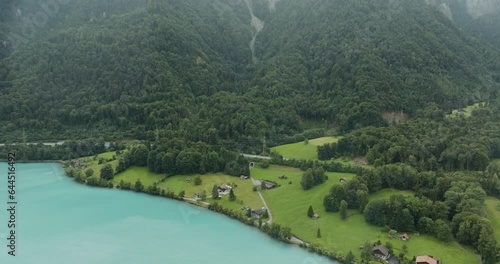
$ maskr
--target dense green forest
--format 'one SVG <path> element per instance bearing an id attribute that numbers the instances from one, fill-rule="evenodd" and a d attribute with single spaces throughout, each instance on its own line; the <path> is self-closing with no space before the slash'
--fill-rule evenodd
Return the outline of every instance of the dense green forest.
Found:
<path id="1" fill-rule="evenodd" d="M 493 46 L 500 47 L 500 1 L 496 0 L 486 1 L 442 0 L 434 0 L 435 4 L 441 7 L 445 5 L 450 13 L 452 20 L 458 24 L 460 28 L 472 33 L 493 45 Z"/>
<path id="2" fill-rule="evenodd" d="M 499 86 L 500 59 L 499 51 L 462 31 L 438 11 L 420 1 L 335 1 L 317 0 L 310 3 L 293 0 L 279 2 L 275 11 L 268 10 L 267 1 L 253 1 L 254 14 L 266 23 L 256 40 L 256 62 L 252 57 L 249 45 L 253 30 L 246 4 L 227 0 L 213 1 L 88 1 L 63 3 L 43 27 L 37 27 L 36 35 L 11 47 L 10 55 L 1 62 L 0 141 L 16 142 L 52 139 L 78 139 L 96 137 L 111 139 L 132 138 L 153 140 L 155 136 L 180 138 L 259 153 L 264 147 L 286 142 L 295 135 L 307 132 L 301 120 L 324 120 L 342 132 L 370 125 L 385 126 L 386 122 L 381 116 L 386 111 L 400 111 L 411 116 L 431 103 L 436 103 L 446 111 L 489 98 Z M 28 16 L 43 8 L 34 1 L 21 1 L 12 8 L 1 9 L 15 12 L 7 26 L 16 34 L 20 34 Z M 20 19 L 16 9 L 22 9 Z"/>
<path id="3" fill-rule="evenodd" d="M 486 195 L 500 197 L 499 168 L 490 161 L 500 157 L 500 39 L 497 34 L 498 16 L 469 17 L 457 0 L 453 21 L 427 1 L 351 0 L 282 0 L 272 11 L 265 0 L 240 1 L 224 0 L 156 0 L 14 1 L 0 1 L 0 142 L 8 143 L 0 152 L 18 151 L 20 160 L 73 159 L 106 151 L 104 141 L 139 139 L 141 143 L 128 148 L 119 158 L 116 174 L 132 166 L 147 166 L 150 171 L 167 175 L 218 172 L 234 175 L 249 174 L 248 161 L 239 155 L 241 151 L 258 154 L 269 151 L 269 147 L 334 133 L 343 135 L 338 142 L 318 147 L 318 161 L 285 159 L 274 154 L 271 163 L 302 168 L 305 172 L 301 185 L 305 191 L 326 181 L 325 171 L 355 172 L 357 176 L 345 184 L 334 185 L 323 203 L 327 211 L 339 212 L 341 205 L 364 213 L 366 222 L 374 225 L 424 233 L 445 241 L 454 239 L 477 250 L 485 263 L 497 263 L 499 249 L 482 206 Z M 369 201 L 367 196 L 385 188 L 414 191 L 415 197 L 394 196 L 384 200 Z M 373 169 L 343 164 L 332 158 L 364 156 Z M 469 115 L 447 116 L 451 111 L 479 102 L 481 106 Z M 18 143 L 67 140 L 64 144 L 53 147 Z M 395 113 L 410 117 L 407 122 L 394 122 L 383 117 Z M 262 32 L 251 24 L 251 12 L 263 22 Z M 126 146 L 113 143 L 107 150 L 123 151 Z M 250 44 L 255 35 L 255 49 L 253 53 Z"/>
<path id="4" fill-rule="evenodd" d="M 418 112 L 419 118 L 415 118 L 404 124 L 383 128 L 368 127 L 354 131 L 348 134 L 337 143 L 329 144 L 318 147 L 318 154 L 320 159 L 325 160 L 342 156 L 365 156 L 369 163 L 379 166 L 394 163 L 405 163 L 421 170 L 430 170 L 443 169 L 447 171 L 456 170 L 484 170 L 487 166 L 490 159 L 500 158 L 500 110 L 498 101 L 491 101 L 488 105 L 473 111 L 471 117 L 460 116 L 456 117 L 446 117 L 443 111 L 434 106 L 429 107 Z"/>

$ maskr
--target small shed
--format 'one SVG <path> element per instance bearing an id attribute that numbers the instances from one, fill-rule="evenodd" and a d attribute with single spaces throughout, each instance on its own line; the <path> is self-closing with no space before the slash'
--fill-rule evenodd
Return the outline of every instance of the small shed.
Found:
<path id="1" fill-rule="evenodd" d="M 339 182 L 343 183 L 347 182 L 347 179 L 345 178 L 341 178 L 340 177 Z"/>
<path id="2" fill-rule="evenodd" d="M 264 181 L 264 185 L 266 189 L 271 189 L 275 188 L 277 184 L 273 182 L 268 181 Z"/>
<path id="3" fill-rule="evenodd" d="M 430 256 L 417 256 L 416 259 L 415 264 L 439 264 L 440 262 L 440 260 L 441 259 Z"/>
<path id="4" fill-rule="evenodd" d="M 314 214 L 312 218 L 313 219 L 317 219 L 321 216 L 318 214 Z"/>
<path id="5" fill-rule="evenodd" d="M 406 233 L 405 233 L 401 235 L 400 234 L 399 238 L 404 241 L 406 241 L 410 239 L 409 235 Z"/>

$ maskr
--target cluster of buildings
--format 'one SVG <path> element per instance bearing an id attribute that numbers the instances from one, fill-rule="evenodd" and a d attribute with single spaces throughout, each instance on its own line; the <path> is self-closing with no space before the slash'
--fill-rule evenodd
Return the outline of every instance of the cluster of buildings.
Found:
<path id="1" fill-rule="evenodd" d="M 381 260 L 385 261 L 391 264 L 395 264 L 399 263 L 399 261 L 395 256 L 391 255 L 389 251 L 386 246 L 381 245 L 377 245 L 379 246 L 375 246 L 372 250 L 372 255 L 377 258 Z M 440 259 L 432 256 L 424 255 L 422 256 L 417 256 L 415 259 L 415 264 L 440 264 Z"/>

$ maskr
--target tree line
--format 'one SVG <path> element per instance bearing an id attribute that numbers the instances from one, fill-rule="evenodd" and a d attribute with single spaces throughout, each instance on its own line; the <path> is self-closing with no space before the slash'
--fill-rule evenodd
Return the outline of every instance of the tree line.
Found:
<path id="1" fill-rule="evenodd" d="M 365 156 L 369 163 L 377 167 L 385 164 L 402 163 L 410 165 L 420 170 L 436 170 L 440 168 L 447 171 L 462 170 L 484 170 L 488 165 L 490 159 L 500 158 L 500 124 L 498 102 L 492 101 L 483 104 L 481 108 L 472 111 L 470 119 L 462 115 L 458 117 L 445 117 L 445 113 L 436 106 L 429 107 L 419 112 L 419 117 L 411 120 L 403 124 L 382 128 L 369 127 L 357 130 L 347 134 L 336 143 L 327 144 L 318 147 L 318 157 L 322 160 L 327 160 L 341 156 Z"/>
<path id="2" fill-rule="evenodd" d="M 335 184 L 324 199 L 324 206 L 327 211 L 339 212 L 342 203 L 347 203 L 348 208 L 357 209 L 364 214 L 366 223 L 384 227 L 384 226 L 404 232 L 416 231 L 432 235 L 447 242 L 453 237 L 460 243 L 473 246 L 482 256 L 484 263 L 496 263 L 499 259 L 500 248 L 493 234 L 493 228 L 487 218 L 484 209 L 484 200 L 488 194 L 499 197 L 500 185 L 498 178 L 498 167 L 494 164 L 490 164 L 485 171 L 475 172 L 460 171 L 462 172 L 445 173 L 442 169 L 435 172 L 424 171 L 419 173 L 415 168 L 405 164 L 389 164 L 370 170 L 364 170 L 346 184 Z M 385 188 L 394 188 L 400 190 L 410 190 L 415 193 L 414 197 L 407 197 L 400 195 L 395 195 L 387 199 L 368 201 L 368 195 Z"/>

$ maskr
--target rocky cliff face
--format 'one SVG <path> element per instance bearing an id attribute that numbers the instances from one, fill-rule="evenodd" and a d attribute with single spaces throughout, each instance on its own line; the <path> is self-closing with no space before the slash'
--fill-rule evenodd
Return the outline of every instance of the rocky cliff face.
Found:
<path id="1" fill-rule="evenodd" d="M 433 5 L 451 20 L 455 22 L 460 28 L 476 35 L 482 38 L 500 49 L 500 0 L 425 0 L 428 4 Z"/>
<path id="2" fill-rule="evenodd" d="M 500 0 L 426 0 L 427 3 L 433 4 L 437 6 L 445 15 L 451 19 L 457 13 L 464 13 L 468 14 L 471 18 L 478 18 L 483 16 L 490 15 L 500 12 Z"/>
<path id="3" fill-rule="evenodd" d="M 496 13 L 500 11 L 500 0 L 457 0 L 460 1 L 464 1 L 467 12 L 469 15 L 475 18 Z"/>

